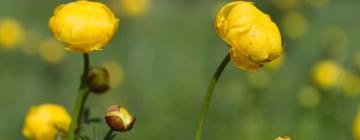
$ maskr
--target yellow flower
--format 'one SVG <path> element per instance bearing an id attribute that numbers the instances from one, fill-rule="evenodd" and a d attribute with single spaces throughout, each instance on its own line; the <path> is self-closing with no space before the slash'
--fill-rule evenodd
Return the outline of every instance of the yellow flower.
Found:
<path id="1" fill-rule="evenodd" d="M 291 138 L 287 136 L 283 136 L 285 137 L 278 137 L 274 139 L 276 140 L 291 140 Z"/>
<path id="2" fill-rule="evenodd" d="M 230 47 L 231 57 L 233 61 L 240 69 L 247 70 L 256 70 L 264 64 L 272 61 L 278 58 L 282 53 L 281 36 L 277 26 L 271 19 L 267 14 L 265 14 L 258 9 L 251 2 L 239 1 L 235 1 L 237 2 L 232 2 L 224 6 L 217 14 L 215 23 L 216 31 L 221 37 Z"/>
<path id="3" fill-rule="evenodd" d="M 46 62 L 51 63 L 49 64 L 54 64 L 60 62 L 64 57 L 64 50 L 62 49 L 63 45 L 63 44 L 60 43 L 53 39 L 48 39 L 40 45 L 39 49 L 39 53 L 41 57 Z"/>
<path id="4" fill-rule="evenodd" d="M 145 13 L 149 6 L 149 0 L 120 0 L 120 3 L 125 14 L 129 16 L 135 16 L 133 17 L 140 16 Z"/>
<path id="5" fill-rule="evenodd" d="M 0 20 L 0 46 L 2 46 L 6 48 L 12 48 L 19 44 L 22 41 L 23 37 L 23 31 L 22 27 L 20 23 L 14 19 L 10 18 L 5 18 Z"/>
<path id="6" fill-rule="evenodd" d="M 353 124 L 353 130 L 352 128 L 353 132 L 353 133 L 355 140 L 360 140 L 360 109 L 359 109 L 356 116 L 354 121 Z"/>
<path id="7" fill-rule="evenodd" d="M 305 16 L 301 13 L 295 11 L 293 12 L 289 12 L 285 14 L 282 18 L 281 23 L 282 21 L 282 28 L 285 34 L 286 35 L 291 39 L 297 39 L 303 36 L 307 30 L 307 21 Z"/>
<path id="8" fill-rule="evenodd" d="M 325 89 L 332 87 L 336 85 L 341 75 L 343 70 L 334 62 L 330 60 L 324 60 L 316 64 L 316 65 L 313 69 L 313 78 L 316 84 Z"/>
<path id="9" fill-rule="evenodd" d="M 51 140 L 55 139 L 56 135 L 59 134 L 63 136 L 65 136 L 71 121 L 71 119 L 69 115 L 65 109 L 61 106 L 53 104 L 44 104 L 39 106 L 33 107 L 28 111 L 26 116 L 24 126 L 22 131 L 24 136 L 30 139 L 37 140 Z"/>
<path id="10" fill-rule="evenodd" d="M 50 18 L 49 23 L 49 27 L 51 31 L 57 39 L 67 43 L 69 45 L 67 49 L 73 51 L 81 53 L 88 53 L 95 50 L 101 50 L 112 38 L 117 30 L 118 22 L 119 21 L 108 7 L 101 3 L 81 0 L 73 2 L 67 4 L 63 4 L 57 7 L 54 12 L 54 16 Z"/>

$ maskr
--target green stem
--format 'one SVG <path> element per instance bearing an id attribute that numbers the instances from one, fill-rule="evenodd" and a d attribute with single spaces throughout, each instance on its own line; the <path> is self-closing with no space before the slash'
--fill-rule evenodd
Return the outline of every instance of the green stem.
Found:
<path id="1" fill-rule="evenodd" d="M 112 136 L 112 135 L 114 131 L 110 128 L 106 135 L 105 134 L 104 140 L 111 140 Z"/>
<path id="2" fill-rule="evenodd" d="M 74 109 L 71 123 L 68 136 L 69 138 L 69 140 L 76 140 L 78 136 L 78 134 L 80 130 L 82 120 L 84 111 L 84 106 L 88 96 L 90 92 L 87 86 L 87 77 L 90 65 L 89 67 L 90 60 L 89 62 L 89 54 L 85 53 L 84 55 L 83 53 L 84 61 L 84 68 L 83 73 L 81 78 L 81 82 L 77 97 Z"/>
<path id="3" fill-rule="evenodd" d="M 223 71 L 230 60 L 230 55 L 228 54 L 223 60 L 219 66 L 218 67 L 212 78 L 208 87 L 208 89 L 205 97 L 203 103 L 201 110 L 200 117 L 197 127 L 195 136 L 195 140 L 201 140 L 202 136 L 202 129 L 203 129 L 206 116 L 212 96 L 214 89 Z"/>

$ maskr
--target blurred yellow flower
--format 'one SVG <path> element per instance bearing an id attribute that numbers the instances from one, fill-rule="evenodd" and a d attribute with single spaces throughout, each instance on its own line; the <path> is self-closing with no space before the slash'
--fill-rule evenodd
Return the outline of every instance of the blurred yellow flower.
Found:
<path id="1" fill-rule="evenodd" d="M 299 0 L 271 0 L 271 1 L 275 6 L 276 7 L 279 9 L 283 10 L 287 10 L 292 9 L 299 5 Z"/>
<path id="2" fill-rule="evenodd" d="M 265 14 L 258 9 L 251 2 L 239 1 L 235 1 L 237 2 L 232 2 L 224 6 L 217 14 L 215 23 L 216 31 L 221 37 L 230 47 L 231 57 L 233 61 L 240 69 L 247 70 L 256 70 L 264 64 L 272 61 L 278 58 L 282 53 L 281 36 L 277 26 L 271 19 L 269 15 Z"/>
<path id="3" fill-rule="evenodd" d="M 119 1 L 124 13 L 128 16 L 133 16 L 135 17 L 143 15 L 147 10 L 149 6 L 150 2 L 150 0 L 119 0 Z"/>
<path id="4" fill-rule="evenodd" d="M 342 76 L 340 82 L 340 86 L 343 91 L 345 95 L 353 97 L 359 94 L 360 88 L 360 78 L 354 74 L 348 72 Z"/>
<path id="5" fill-rule="evenodd" d="M 121 83 L 124 77 L 124 76 L 123 72 L 124 73 L 123 69 L 119 64 L 115 62 L 110 61 L 105 63 L 104 62 L 103 67 L 105 67 L 106 68 L 110 76 L 110 85 L 111 87 L 115 87 Z"/>
<path id="6" fill-rule="evenodd" d="M 343 73 L 343 71 L 341 67 L 340 67 L 334 62 L 330 60 L 324 60 L 315 65 L 315 66 L 313 69 L 312 75 L 315 83 L 319 86 L 325 89 L 332 87 L 336 85 L 340 77 Z"/>
<path id="7" fill-rule="evenodd" d="M 269 70 L 276 70 L 280 68 L 283 64 L 284 63 L 284 59 L 285 55 L 280 56 L 278 59 L 277 59 L 265 65 Z"/>
<path id="8" fill-rule="evenodd" d="M 301 88 L 298 94 L 298 101 L 300 104 L 301 105 L 305 107 L 311 108 L 315 107 L 319 104 L 320 100 L 320 94 L 317 90 L 317 89 L 310 86 L 306 86 Z"/>
<path id="9" fill-rule="evenodd" d="M 71 119 L 69 115 L 65 109 L 61 106 L 53 104 L 44 104 L 42 105 L 33 107 L 27 112 L 23 129 L 23 135 L 28 138 L 34 140 L 51 140 L 55 139 L 56 135 L 59 134 L 65 137 L 67 131 L 71 121 Z"/>
<path id="10" fill-rule="evenodd" d="M 278 137 L 274 139 L 276 140 L 291 140 L 291 138 L 287 136 L 283 136 L 285 137 Z"/>
<path id="11" fill-rule="evenodd" d="M 352 127 L 354 139 L 356 140 L 360 140 L 360 109 L 358 109 L 358 111 L 355 117 L 353 124 L 353 129 Z"/>
<path id="12" fill-rule="evenodd" d="M 81 0 L 73 2 L 67 4 L 63 4 L 57 7 L 54 12 L 54 16 L 50 18 L 49 23 L 49 27 L 51 31 L 57 39 L 67 43 L 69 45 L 67 49 L 73 51 L 81 53 L 88 53 L 97 50 L 101 50 L 112 38 L 116 32 L 119 20 L 115 17 L 111 10 L 105 5 L 101 3 Z"/>
<path id="13" fill-rule="evenodd" d="M 22 41 L 23 37 L 23 30 L 22 26 L 20 22 L 14 19 L 10 18 L 2 18 L 4 19 L 0 19 L 0 46 L 2 46 L 5 48 L 12 48 L 19 44 Z"/>
<path id="14" fill-rule="evenodd" d="M 326 6 L 327 4 L 328 6 L 329 0 L 305 0 L 306 3 L 310 6 L 314 8 L 321 8 Z"/>
<path id="15" fill-rule="evenodd" d="M 294 11 L 293 12 L 289 12 L 284 15 L 281 20 L 282 26 L 283 31 L 284 31 L 286 36 L 287 36 L 291 39 L 297 39 L 301 37 L 302 37 L 307 30 L 307 20 L 305 16 L 302 13 Z"/>
<path id="16" fill-rule="evenodd" d="M 57 41 L 53 39 L 48 39 L 41 44 L 39 48 L 39 53 L 41 57 L 44 61 L 48 63 L 53 64 L 60 62 L 64 57 L 64 55 L 63 44 L 62 44 Z"/>

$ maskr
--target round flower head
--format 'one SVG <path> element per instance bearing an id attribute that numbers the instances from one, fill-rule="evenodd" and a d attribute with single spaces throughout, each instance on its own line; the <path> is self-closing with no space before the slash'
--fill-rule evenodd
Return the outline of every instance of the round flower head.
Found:
<path id="1" fill-rule="evenodd" d="M 258 9 L 251 2 L 239 1 L 235 1 L 237 2 L 232 2 L 224 6 L 218 13 L 216 17 L 215 23 L 216 31 L 225 42 L 229 45 L 230 49 L 231 57 L 234 63 L 240 68 L 246 70 L 255 70 L 259 68 L 264 64 L 272 61 L 278 58 L 282 53 L 281 36 L 277 26 L 271 19 L 269 16 L 263 13 Z"/>
<path id="2" fill-rule="evenodd" d="M 116 32 L 119 20 L 117 19 L 109 8 L 101 3 L 81 0 L 79 1 L 71 2 L 67 4 L 63 4 L 59 6 L 55 9 L 53 17 L 51 17 L 49 23 L 49 27 L 51 31 L 57 39 L 67 43 L 69 45 L 67 49 L 73 51 L 81 53 L 88 53 L 95 50 L 101 50 L 105 44 L 109 42 Z"/>
<path id="3" fill-rule="evenodd" d="M 56 135 L 61 134 L 59 135 L 65 136 L 71 121 L 71 119 L 69 115 L 65 109 L 61 106 L 53 104 L 44 104 L 39 106 L 31 108 L 26 115 L 24 126 L 22 131 L 24 136 L 30 139 L 37 140 L 51 140 L 56 138 Z"/>
<path id="4" fill-rule="evenodd" d="M 19 44 L 22 41 L 23 37 L 23 29 L 21 25 L 17 20 L 10 18 L 3 18 L 5 19 L 0 19 L 0 46 L 2 46 L 6 48 L 12 48 Z"/>
<path id="5" fill-rule="evenodd" d="M 116 131 L 125 132 L 131 130 L 136 120 L 136 119 L 126 108 L 117 106 L 118 105 L 114 105 L 114 106 L 109 107 L 108 111 L 105 117 L 105 119 L 108 125 L 112 130 Z"/>
<path id="6" fill-rule="evenodd" d="M 313 78 L 315 83 L 322 88 L 327 89 L 336 85 L 341 76 L 342 76 L 343 72 L 342 68 L 340 67 L 334 62 L 330 60 L 324 60 L 320 62 L 313 68 Z"/>
<path id="7" fill-rule="evenodd" d="M 278 137 L 274 139 L 276 140 L 291 140 L 291 138 L 287 136 L 283 136 L 285 137 Z"/>

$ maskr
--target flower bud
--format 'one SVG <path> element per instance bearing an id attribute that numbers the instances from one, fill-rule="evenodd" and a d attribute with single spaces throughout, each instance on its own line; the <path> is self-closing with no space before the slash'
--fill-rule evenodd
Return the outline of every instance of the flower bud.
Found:
<path id="1" fill-rule="evenodd" d="M 49 29 L 57 39 L 66 43 L 69 45 L 67 49 L 68 50 L 81 53 L 88 53 L 96 50 L 100 50 L 111 40 L 115 33 L 117 29 L 119 20 L 115 17 L 111 10 L 105 5 L 99 2 L 95 2 L 83 0 L 78 0 L 67 4 L 63 4 L 57 7 L 54 11 L 54 15 L 50 18 L 49 23 Z"/>
<path id="2" fill-rule="evenodd" d="M 281 56 L 282 52 L 282 48 L 281 37 L 279 30 L 276 24 L 271 20 L 270 16 L 266 14 L 261 11 L 251 2 L 239 1 L 235 1 L 230 3 L 226 5 L 217 13 L 215 22 L 215 26 L 216 30 L 219 35 L 230 47 L 230 55 L 233 61 L 240 69 L 247 70 L 256 70 L 260 68 L 263 64 L 270 62 L 276 59 Z"/>
<path id="3" fill-rule="evenodd" d="M 291 138 L 287 136 L 283 136 L 285 137 L 278 137 L 274 139 L 276 140 L 291 140 Z"/>
<path id="4" fill-rule="evenodd" d="M 116 131 L 125 132 L 131 130 L 136 120 L 136 118 L 130 114 L 130 113 L 126 108 L 117 106 L 118 105 L 114 105 L 109 108 L 107 114 L 106 113 L 105 119 L 107 123 L 111 128 L 112 130 Z"/>
<path id="5" fill-rule="evenodd" d="M 93 92 L 96 93 L 103 93 L 107 91 L 110 87 L 109 73 L 108 72 L 105 68 L 99 67 L 93 67 L 95 68 L 91 68 L 88 74 L 88 78 L 87 80 L 89 89 Z"/>

